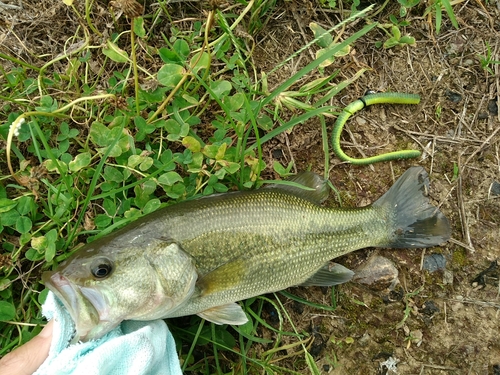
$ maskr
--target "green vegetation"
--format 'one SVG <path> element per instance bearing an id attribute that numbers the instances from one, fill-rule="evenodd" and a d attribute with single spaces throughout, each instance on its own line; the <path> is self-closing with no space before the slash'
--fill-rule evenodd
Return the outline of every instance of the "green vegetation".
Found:
<path id="1" fill-rule="evenodd" d="M 268 72 L 259 72 L 252 61 L 253 35 L 267 25 L 275 0 L 252 0 L 227 10 L 209 10 L 205 20 L 195 20 L 186 28 L 171 22 L 168 36 L 161 34 L 162 45 L 152 36 L 161 16 L 171 18 L 164 3 L 151 16 L 133 18 L 130 29 L 116 30 L 102 44 L 90 37 L 105 35 L 92 18 L 91 2 L 86 2 L 84 14 L 80 16 L 81 26 L 68 42 L 69 49 L 37 67 L 1 52 L 0 58 L 9 62 L 10 69 L 0 66 L 0 115 L 5 120 L 0 125 L 0 137 L 6 146 L 0 153 L 3 174 L 0 178 L 0 356 L 38 334 L 42 320 L 40 309 L 47 292 L 39 280 L 42 271 L 54 268 L 82 243 L 91 241 L 163 206 L 177 201 L 234 189 L 252 189 L 262 185 L 261 174 L 265 167 L 262 149 L 264 143 L 310 119 L 319 118 L 323 129 L 326 177 L 328 173 L 329 150 L 324 118 L 336 114 L 339 109 L 328 105 L 330 99 L 362 75 L 365 68 L 342 81 L 331 67 L 334 58 L 347 54 L 358 39 L 379 25 L 371 22 L 346 38 L 334 40 L 332 32 L 367 14 L 371 8 L 355 13 L 359 1 L 352 4 L 353 15 L 329 30 L 313 24 L 314 39 Z M 290 350 L 314 373 L 320 373 L 308 351 L 309 334 L 285 331 L 284 320 L 293 325 L 279 299 L 257 298 L 243 302 L 251 321 L 240 327 L 215 326 L 193 316 L 187 328 L 171 327 L 179 343 L 179 351 L 185 370 L 207 373 L 227 371 L 216 353 L 225 351 L 234 368 L 243 373 L 251 371 L 297 373 L 278 364 L 281 350 Z M 276 72 L 313 44 L 321 47 L 314 60 L 269 90 L 268 81 L 271 76 L 276 83 Z M 196 345 L 211 345 L 214 360 L 195 361 L 192 354 Z M 391 46 L 413 43 L 393 31 L 406 24 L 393 21 Z M 277 328 L 262 318 L 262 311 L 270 306 L 278 318 Z M 277 334 L 273 341 L 256 337 L 259 325 Z M 252 349 L 252 343 L 275 344 L 257 357 Z M 289 174 L 293 165 L 274 164 L 274 169 L 282 178 Z M 442 4 L 453 21 L 447 1 L 435 2 L 436 28 Z M 281 345 L 284 335 L 299 338 L 292 346 Z M 237 31 L 246 16 L 249 21 L 246 36 Z M 336 1 L 327 0 L 328 6 L 333 7 Z M 186 353 L 182 343 L 189 343 Z"/>
<path id="2" fill-rule="evenodd" d="M 40 332 L 40 308 L 47 293 L 39 281 L 41 271 L 55 267 L 83 242 L 91 241 L 165 205 L 181 200 L 228 190 L 256 188 L 262 184 L 260 175 L 264 168 L 261 144 L 309 119 L 322 115 L 331 116 L 335 109 L 325 103 L 363 73 L 364 69 L 347 81 L 334 80 L 338 72 L 325 70 L 330 60 L 376 26 L 367 25 L 348 38 L 330 46 L 313 61 L 270 91 L 266 82 L 280 67 L 333 31 L 363 14 L 351 18 L 320 35 L 269 72 L 258 72 L 252 62 L 252 41 L 235 34 L 235 30 L 245 15 L 261 23 L 273 2 L 248 3 L 236 13 L 211 10 L 204 21 L 195 21 L 188 31 L 172 24 L 169 37 L 164 36 L 161 47 L 149 45 L 151 19 L 135 17 L 130 28 L 111 35 L 102 46 L 92 44 L 90 34 L 100 34 L 87 9 L 87 17 L 81 19 L 86 26 L 74 35 L 71 42 L 78 46 L 36 68 L 7 55 L 0 56 L 13 64 L 14 68 L 2 71 L 2 115 L 8 120 L 0 125 L 0 134 L 7 144 L 0 156 L 10 171 L 0 179 L 0 226 L 2 245 L 0 285 L 1 355 Z M 279 316 L 279 329 L 272 327 L 261 316 L 263 305 L 276 303 L 260 297 L 244 304 L 252 321 L 236 330 L 207 324 L 197 317 L 192 317 L 190 326 L 184 329 L 173 327 L 174 334 L 182 342 L 193 343 L 186 354 L 179 348 L 185 370 L 207 371 L 206 366 L 215 366 L 216 372 L 223 372 L 216 353 L 222 350 L 232 352 L 235 362 L 243 369 L 258 366 L 271 373 L 281 368 L 273 363 L 281 348 L 280 340 L 273 341 L 276 347 L 255 359 L 250 345 L 255 342 L 270 343 L 255 336 L 257 326 L 262 325 L 282 335 L 299 336 L 297 353 L 313 371 L 315 365 L 305 345 L 307 334 L 283 331 L 285 309 L 277 304 L 274 308 Z M 195 345 L 212 345 L 215 361 L 195 363 L 192 355 Z M 285 168 L 274 167 L 283 176 L 290 172 L 291 164 Z M 302 87 L 293 87 L 299 78 L 303 79 Z M 263 27 L 255 21 L 254 30 Z M 56 64 L 62 64 L 63 69 L 54 69 Z M 318 69 L 325 73 L 318 78 Z"/>
<path id="3" fill-rule="evenodd" d="M 500 61 L 494 60 L 493 61 L 491 48 L 488 42 L 485 41 L 486 54 L 484 55 L 478 55 L 479 61 L 482 68 L 486 72 L 493 76 L 495 75 L 495 74 L 490 65 L 496 65 L 500 64 Z"/>

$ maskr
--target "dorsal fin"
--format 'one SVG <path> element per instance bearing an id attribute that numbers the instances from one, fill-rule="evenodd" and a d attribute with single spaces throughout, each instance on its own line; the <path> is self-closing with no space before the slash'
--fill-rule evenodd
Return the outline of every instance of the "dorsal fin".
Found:
<path id="1" fill-rule="evenodd" d="M 292 177 L 287 179 L 285 183 L 273 184 L 266 186 L 266 188 L 279 189 L 295 195 L 314 203 L 320 204 L 328 198 L 329 192 L 327 182 L 322 177 L 315 173 L 310 171 L 303 171 Z M 286 184 L 286 182 L 291 182 L 294 184 Z"/>

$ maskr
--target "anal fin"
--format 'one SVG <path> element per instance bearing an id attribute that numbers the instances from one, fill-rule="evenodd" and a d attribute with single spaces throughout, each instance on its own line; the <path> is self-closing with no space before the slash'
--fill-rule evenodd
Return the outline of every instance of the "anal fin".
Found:
<path id="1" fill-rule="evenodd" d="M 335 285 L 342 284 L 351 280 L 354 275 L 354 272 L 343 266 L 339 264 L 335 263 L 327 263 L 301 285 L 302 286 L 331 286 Z"/>

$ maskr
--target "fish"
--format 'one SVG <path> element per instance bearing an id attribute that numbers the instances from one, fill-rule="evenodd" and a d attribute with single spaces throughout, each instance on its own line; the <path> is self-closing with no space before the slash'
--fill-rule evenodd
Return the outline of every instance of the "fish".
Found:
<path id="1" fill-rule="evenodd" d="M 276 184 L 256 190 L 228 192 L 176 203 L 144 216 L 133 222 L 78 249 L 54 271 L 43 272 L 42 280 L 68 310 L 75 324 L 74 342 L 92 340 L 101 337 L 125 320 L 147 320 L 171 318 L 196 314 L 213 323 L 240 325 L 249 321 L 238 301 L 296 286 L 330 286 L 350 281 L 354 272 L 339 264 L 332 263 L 333 259 L 353 251 L 369 247 L 388 248 L 424 248 L 444 244 L 450 237 L 450 223 L 441 211 L 429 202 L 429 174 L 421 167 L 410 167 L 383 196 L 370 205 L 359 208 L 330 208 L 320 204 L 328 194 L 328 188 L 322 178 L 311 172 L 304 172 L 291 179 L 288 184 Z"/>

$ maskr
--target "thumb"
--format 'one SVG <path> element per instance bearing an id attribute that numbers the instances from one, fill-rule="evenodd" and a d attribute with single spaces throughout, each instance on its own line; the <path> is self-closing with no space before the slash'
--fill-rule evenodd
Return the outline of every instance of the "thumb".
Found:
<path id="1" fill-rule="evenodd" d="M 53 321 L 51 319 L 39 334 L 23 345 L 3 357 L 0 361 L 0 374 L 23 375 L 31 375 L 36 371 L 48 356 L 49 351 L 52 339 Z"/>

